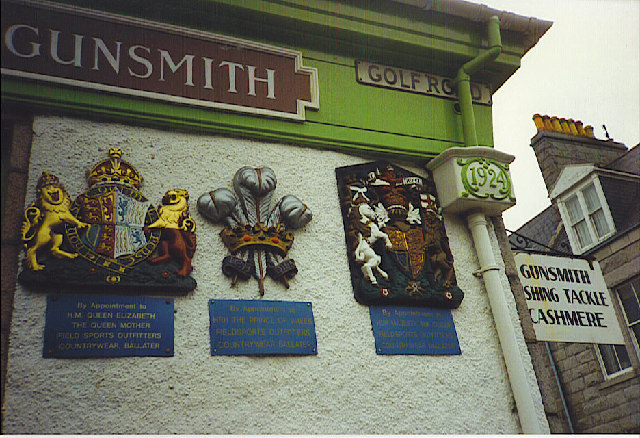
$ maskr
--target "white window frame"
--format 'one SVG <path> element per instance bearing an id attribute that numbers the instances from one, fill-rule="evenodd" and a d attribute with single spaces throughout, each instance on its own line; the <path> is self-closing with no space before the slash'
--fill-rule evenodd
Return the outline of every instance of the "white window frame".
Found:
<path id="1" fill-rule="evenodd" d="M 624 306 L 622 300 L 618 291 L 625 285 L 630 284 L 634 287 L 633 281 L 636 280 L 637 275 L 621 283 L 614 290 L 614 294 L 616 295 L 625 324 L 630 336 L 631 342 L 637 353 L 640 357 L 640 339 L 637 339 L 632 329 L 632 325 L 640 324 L 640 321 L 635 321 L 632 323 L 630 323 Z"/>
<path id="2" fill-rule="evenodd" d="M 600 364 L 602 373 L 606 380 L 608 380 L 631 371 L 633 368 L 633 359 L 631 358 L 631 354 L 634 349 L 637 354 L 640 353 L 640 349 L 638 343 L 640 340 L 637 340 L 632 330 L 624 307 L 619 293 L 619 289 L 628 283 L 632 283 L 636 278 L 638 276 L 633 276 L 612 289 L 611 294 L 616 296 L 624 322 L 631 340 L 632 347 L 628 347 L 627 342 L 622 346 L 626 349 L 626 353 L 629 357 L 630 363 L 629 367 L 621 369 L 611 374 L 608 374 L 605 364 L 605 362 L 600 351 L 599 345 L 611 345 L 609 344 L 596 344 L 594 345 L 597 357 Z M 618 358 L 618 365 L 620 362 Z"/>
<path id="3" fill-rule="evenodd" d="M 633 370 L 633 363 L 630 358 L 630 364 L 627 368 L 622 368 L 610 374 L 608 374 L 605 364 L 604 359 L 600 350 L 599 346 L 612 346 L 612 344 L 594 344 L 595 349 L 601 369 L 603 375 L 606 380 L 608 380 L 617 376 L 624 374 Z M 630 355 L 625 343 L 621 346 L 626 349 L 626 355 Z M 620 365 L 619 360 L 618 358 L 618 365 Z"/>
<path id="4" fill-rule="evenodd" d="M 599 179 L 597 175 L 594 175 L 573 190 L 562 196 L 558 203 L 560 215 L 572 248 L 574 254 L 579 255 L 594 247 L 616 233 L 614 222 Z M 590 217 L 582 191 L 592 184 L 595 186 L 596 192 L 606 221 L 609 228 L 609 232 L 599 238 Z M 578 238 L 574 231 L 566 205 L 566 202 L 574 195 L 576 195 L 586 223 L 592 242 L 581 248 Z"/>

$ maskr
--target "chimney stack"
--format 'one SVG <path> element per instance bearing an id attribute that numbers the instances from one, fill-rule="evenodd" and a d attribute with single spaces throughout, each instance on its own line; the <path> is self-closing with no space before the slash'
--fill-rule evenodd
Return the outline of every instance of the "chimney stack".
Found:
<path id="1" fill-rule="evenodd" d="M 550 117 L 546 115 L 534 114 L 533 120 L 537 129 L 536 135 L 532 138 L 531 142 L 549 194 L 552 190 L 558 177 L 565 166 L 579 164 L 592 164 L 596 166 L 604 166 L 625 153 L 627 149 L 625 145 L 611 140 L 600 140 L 595 138 L 592 125 L 584 126 L 579 120 Z"/>

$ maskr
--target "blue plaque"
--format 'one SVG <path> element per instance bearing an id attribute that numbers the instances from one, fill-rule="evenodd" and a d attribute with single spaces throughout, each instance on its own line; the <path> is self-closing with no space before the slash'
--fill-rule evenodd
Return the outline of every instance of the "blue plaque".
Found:
<path id="1" fill-rule="evenodd" d="M 418 307 L 370 306 L 370 313 L 377 354 L 382 355 L 457 355 L 461 354 L 456 331 L 450 310 Z"/>
<path id="2" fill-rule="evenodd" d="M 297 302 L 254 300 L 213 300 L 209 300 L 210 323 L 211 355 L 317 355 L 317 343 L 311 302 Z"/>
<path id="3" fill-rule="evenodd" d="M 47 304 L 44 339 L 43 358 L 117 357 L 124 356 L 174 356 L 174 300 L 169 298 L 132 297 L 128 296 L 72 296 L 60 295 L 47 297 Z"/>

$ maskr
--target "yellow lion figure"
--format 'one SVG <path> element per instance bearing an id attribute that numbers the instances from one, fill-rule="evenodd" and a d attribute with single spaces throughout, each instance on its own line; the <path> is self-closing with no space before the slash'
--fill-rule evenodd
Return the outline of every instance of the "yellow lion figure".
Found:
<path id="1" fill-rule="evenodd" d="M 37 262 L 37 254 L 41 249 L 49 248 L 49 253 L 58 258 L 74 259 L 79 255 L 66 252 L 60 249 L 64 236 L 64 224 L 67 223 L 75 225 L 80 228 L 88 227 L 88 224 L 81 222 L 71 214 L 69 209 L 71 202 L 65 189 L 56 176 L 44 170 L 38 181 L 36 188 L 36 200 L 25 211 L 21 230 L 22 240 L 25 245 L 26 251 L 25 262 L 28 268 L 35 271 L 43 270 L 45 266 Z"/>
<path id="2" fill-rule="evenodd" d="M 195 223 L 190 215 L 188 205 L 189 195 L 187 191 L 182 189 L 174 189 L 166 192 L 158 209 L 159 219 L 146 228 L 159 228 L 163 230 L 158 248 L 158 255 L 149 259 L 152 264 L 165 263 L 171 260 L 177 262 L 180 267 L 175 273 L 182 277 L 188 276 L 193 270 L 191 263 L 196 248 Z"/>
<path id="3" fill-rule="evenodd" d="M 167 228 L 188 230 L 192 225 L 192 221 L 190 217 L 188 204 L 189 196 L 188 191 L 181 189 L 174 189 L 166 192 L 162 200 L 162 204 L 158 207 L 159 219 L 147 227 L 150 228 Z"/>

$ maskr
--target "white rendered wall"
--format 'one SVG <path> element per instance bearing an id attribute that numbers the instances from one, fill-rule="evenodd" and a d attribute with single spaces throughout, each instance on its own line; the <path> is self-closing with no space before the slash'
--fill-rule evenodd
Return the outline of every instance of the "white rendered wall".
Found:
<path id="1" fill-rule="evenodd" d="M 180 187 L 189 190 L 191 213 L 197 224 L 198 247 L 193 261 L 197 290 L 175 300 L 174 358 L 42 359 L 42 346 L 47 294 L 28 291 L 18 285 L 15 297 L 3 420 L 5 433 L 49 433 L 316 434 L 413 434 L 518 433 L 521 429 L 483 282 L 472 274 L 478 267 L 470 235 L 461 217 L 445 217 L 458 283 L 466 294 L 461 306 L 452 312 L 462 352 L 460 356 L 376 356 L 368 309 L 353 300 L 334 168 L 373 160 L 329 151 L 222 137 L 190 134 L 56 117 L 35 118 L 27 203 L 34 199 L 36 181 L 44 169 L 53 172 L 64 183 L 72 199 L 88 188 L 84 173 L 107 155 L 108 148 L 119 147 L 145 178 L 140 192 L 157 205 L 166 190 Z M 197 211 L 196 200 L 200 194 L 221 187 L 230 187 L 235 170 L 245 165 L 271 167 L 279 178 L 274 199 L 290 193 L 299 197 L 313 210 L 313 222 L 297 232 L 291 254 L 299 270 L 289 290 L 267 278 L 265 300 L 312 301 L 318 345 L 318 356 L 290 357 L 210 356 L 208 299 L 258 299 L 257 281 L 240 282 L 234 288 L 221 271 L 221 260 L 227 253 L 218 235 L 222 226 L 209 224 Z M 506 293 L 521 351 L 530 372 L 530 382 L 541 424 L 548 428 L 511 293 Z M 502 262 L 492 229 L 496 258 Z M 424 170 L 397 163 L 421 175 Z M 503 272 L 505 292 L 510 286 Z"/>

